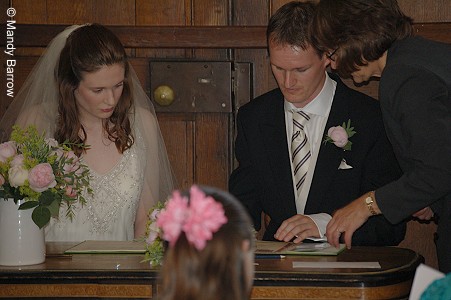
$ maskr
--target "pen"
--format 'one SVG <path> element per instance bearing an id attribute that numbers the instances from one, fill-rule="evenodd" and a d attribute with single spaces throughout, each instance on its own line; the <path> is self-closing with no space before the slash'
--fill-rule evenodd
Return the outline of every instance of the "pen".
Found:
<path id="1" fill-rule="evenodd" d="M 257 259 L 282 259 L 286 257 L 283 255 L 276 255 L 260 254 L 256 254 L 255 257 Z"/>

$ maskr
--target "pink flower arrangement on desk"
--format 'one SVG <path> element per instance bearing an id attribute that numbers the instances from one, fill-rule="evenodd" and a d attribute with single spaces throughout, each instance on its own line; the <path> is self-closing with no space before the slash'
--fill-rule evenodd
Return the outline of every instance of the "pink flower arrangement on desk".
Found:
<path id="1" fill-rule="evenodd" d="M 146 249 L 145 253 L 144 262 L 148 262 L 152 265 L 160 265 L 162 261 L 164 254 L 164 248 L 161 230 L 157 225 L 157 218 L 161 211 L 165 207 L 165 203 L 159 202 L 153 207 L 149 210 L 148 217 L 147 226 L 145 235 Z"/>
<path id="2" fill-rule="evenodd" d="M 44 134 L 39 135 L 35 127 L 30 125 L 26 130 L 14 125 L 10 141 L 0 144 L 0 197 L 5 201 L 12 198 L 17 204 L 17 200 L 25 200 L 18 209 L 33 209 L 32 218 L 35 224 L 40 228 L 44 227 L 50 220 L 51 216 L 57 217 L 62 203 L 66 204 L 67 208 L 66 216 L 70 218 L 74 216 L 71 205 L 78 201 L 83 205 L 87 202 L 84 197 L 85 193 L 92 194 L 89 182 L 90 178 L 89 170 L 72 151 L 68 142 L 60 144 L 54 139 L 44 138 Z"/>
<path id="3" fill-rule="evenodd" d="M 146 237 L 147 248 L 144 261 L 149 261 L 153 265 L 161 264 L 164 254 L 164 241 L 168 242 L 169 247 L 174 247 L 183 231 L 189 244 L 199 251 L 204 249 L 208 241 L 212 239 L 213 235 L 227 220 L 222 204 L 216 201 L 210 196 L 206 196 L 204 192 L 194 184 L 190 190 L 189 197 L 181 194 L 180 191 L 174 191 L 171 198 L 164 204 L 158 203 L 156 207 L 150 210 Z"/>
<path id="4" fill-rule="evenodd" d="M 329 128 L 328 132 L 323 141 L 324 143 L 325 144 L 329 142 L 344 150 L 351 150 L 352 142 L 348 139 L 350 138 L 355 134 L 354 127 L 351 127 L 351 120 L 349 119 L 347 123 L 343 122 L 342 126 L 337 126 Z"/>

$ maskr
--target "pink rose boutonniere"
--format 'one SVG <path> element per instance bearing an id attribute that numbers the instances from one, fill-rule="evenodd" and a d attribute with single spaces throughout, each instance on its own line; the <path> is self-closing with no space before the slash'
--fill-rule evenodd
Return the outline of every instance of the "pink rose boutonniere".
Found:
<path id="1" fill-rule="evenodd" d="M 324 145 L 328 142 L 335 144 L 338 148 L 343 148 L 343 150 L 351 150 L 352 142 L 348 139 L 351 138 L 356 132 L 355 130 L 354 132 L 354 127 L 351 127 L 351 120 L 349 119 L 347 123 L 343 122 L 342 126 L 338 126 L 329 128 L 328 132 L 324 139 Z"/>

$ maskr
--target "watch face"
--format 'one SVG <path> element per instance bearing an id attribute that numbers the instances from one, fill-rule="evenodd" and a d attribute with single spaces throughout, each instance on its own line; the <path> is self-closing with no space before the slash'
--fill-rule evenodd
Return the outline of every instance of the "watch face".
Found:
<path id="1" fill-rule="evenodd" d="M 371 197 L 367 197 L 365 200 L 366 204 L 370 204 L 374 202 L 373 201 Z"/>

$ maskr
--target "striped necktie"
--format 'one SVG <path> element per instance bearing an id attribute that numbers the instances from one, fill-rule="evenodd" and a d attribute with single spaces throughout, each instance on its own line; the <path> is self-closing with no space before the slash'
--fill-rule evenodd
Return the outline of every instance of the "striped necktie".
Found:
<path id="1" fill-rule="evenodd" d="M 291 142 L 292 160 L 294 178 L 297 192 L 298 196 L 300 193 L 307 174 L 310 159 L 311 155 L 309 142 L 304 129 L 305 126 L 310 119 L 310 116 L 306 113 L 302 111 L 293 111 L 293 133 Z"/>

